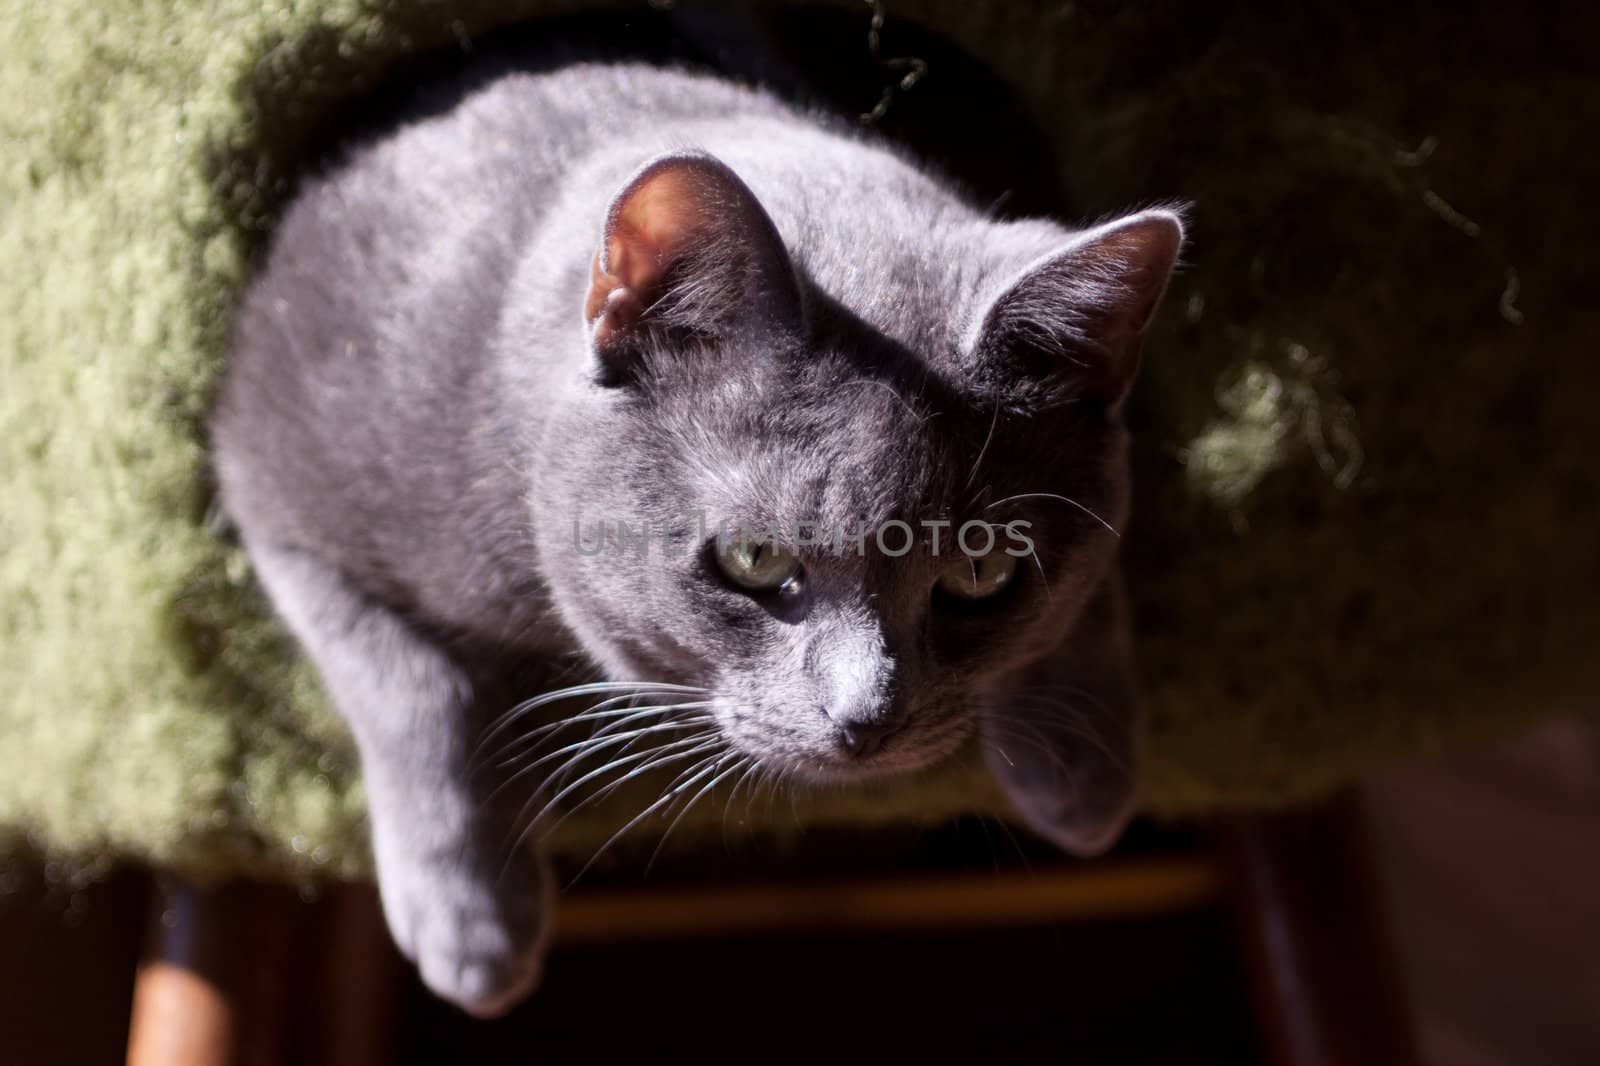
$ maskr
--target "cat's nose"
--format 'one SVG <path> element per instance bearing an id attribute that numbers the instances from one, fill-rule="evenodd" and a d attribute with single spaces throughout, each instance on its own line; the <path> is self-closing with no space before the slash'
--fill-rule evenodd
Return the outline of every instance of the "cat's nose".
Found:
<path id="1" fill-rule="evenodd" d="M 890 720 L 872 722 L 840 723 L 838 733 L 840 746 L 853 758 L 866 758 L 878 753 L 889 736 L 898 731 L 900 723 Z"/>
<path id="2" fill-rule="evenodd" d="M 823 679 L 821 706 L 834 727 L 834 742 L 838 751 L 854 759 L 864 759 L 877 753 L 905 721 L 906 699 L 894 658 L 887 651 L 881 627 L 874 618 L 858 619 L 835 636 Z"/>
<path id="3" fill-rule="evenodd" d="M 892 688 L 887 692 L 874 693 L 871 698 L 861 699 L 830 707 L 827 713 L 836 728 L 838 746 L 852 758 L 861 759 L 875 755 L 882 749 L 886 741 L 904 726 L 906 719 L 904 702 L 899 692 Z"/>

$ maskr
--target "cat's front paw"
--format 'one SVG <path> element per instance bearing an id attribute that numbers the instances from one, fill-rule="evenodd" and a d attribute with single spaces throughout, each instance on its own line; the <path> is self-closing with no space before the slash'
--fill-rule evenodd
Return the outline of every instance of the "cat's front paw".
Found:
<path id="1" fill-rule="evenodd" d="M 535 988 L 541 975 L 552 894 L 541 869 L 514 889 L 496 887 L 495 879 L 411 874 L 403 879 L 387 877 L 381 887 L 391 931 L 402 952 L 414 962 L 424 983 L 432 992 L 478 1018 L 501 1016 L 520 1002 Z"/>
<path id="2" fill-rule="evenodd" d="M 1012 785 L 1002 776 L 1002 784 L 1006 786 L 1014 807 L 1028 826 L 1037 834 L 1072 855 L 1087 858 L 1103 854 L 1117 842 L 1132 816 L 1134 808 L 1132 789 L 1116 795 L 1101 795 L 1087 802 L 1058 790 L 1034 790 Z"/>
<path id="3" fill-rule="evenodd" d="M 1086 858 L 1099 855 L 1113 847 L 1135 811 L 1136 781 L 1130 715 L 1104 717 L 1089 731 L 1083 718 L 995 713 L 986 724 L 985 753 L 988 765 L 1021 818 L 1036 833 L 1072 854 Z"/>

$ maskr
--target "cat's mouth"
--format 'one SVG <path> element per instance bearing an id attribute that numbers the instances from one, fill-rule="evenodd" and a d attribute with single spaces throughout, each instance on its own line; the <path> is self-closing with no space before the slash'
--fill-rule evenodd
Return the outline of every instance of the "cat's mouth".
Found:
<path id="1" fill-rule="evenodd" d="M 818 784 L 844 784 L 865 783 L 924 770 L 955 754 L 976 730 L 970 715 L 952 717 L 932 726 L 912 722 L 870 738 L 841 733 L 825 725 L 803 730 L 788 726 L 764 727 L 742 717 L 723 720 L 723 733 L 730 747 L 791 779 Z"/>

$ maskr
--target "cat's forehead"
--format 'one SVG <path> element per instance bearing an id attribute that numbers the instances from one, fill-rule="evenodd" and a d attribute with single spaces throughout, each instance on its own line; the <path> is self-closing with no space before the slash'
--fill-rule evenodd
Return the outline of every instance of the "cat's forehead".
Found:
<path id="1" fill-rule="evenodd" d="M 980 313 L 992 284 L 997 262 L 972 245 L 971 237 L 936 228 L 925 231 L 920 242 L 873 240 L 870 230 L 860 239 L 809 251 L 804 267 L 826 299 L 856 321 L 858 326 L 914 353 L 931 366 L 948 366 L 958 360 L 973 318 Z"/>
<path id="2" fill-rule="evenodd" d="M 808 517 L 850 517 L 878 521 L 928 505 L 936 495 L 940 471 L 948 465 L 950 448 L 941 431 L 940 412 L 928 398 L 893 381 L 859 374 L 837 364 L 815 366 L 812 373 L 735 372 L 666 411 L 661 427 L 662 459 L 676 469 L 686 495 L 721 513 L 742 512 L 754 518 L 793 521 Z"/>

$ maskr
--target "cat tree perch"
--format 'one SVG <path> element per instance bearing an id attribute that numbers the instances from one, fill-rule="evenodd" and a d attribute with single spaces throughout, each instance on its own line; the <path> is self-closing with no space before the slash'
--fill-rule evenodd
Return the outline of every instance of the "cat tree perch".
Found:
<path id="1" fill-rule="evenodd" d="M 1279 23 L 1222 15 L 1201 27 L 1125 12 L 1057 18 L 916 2 L 893 13 L 944 35 L 1006 79 L 1025 113 L 1043 117 L 1081 214 L 1141 200 L 1193 200 L 1193 248 L 1149 352 L 1135 405 L 1137 516 L 1124 550 L 1136 603 L 1149 736 L 1145 807 L 1165 814 L 1258 807 L 1318 793 L 1378 764 L 1582 705 L 1592 688 L 1600 481 L 1590 411 L 1594 363 L 1576 358 L 1594 316 L 1540 304 L 1584 242 L 1533 237 L 1584 214 L 1549 186 L 1539 215 L 1511 191 L 1545 174 L 1534 153 L 1486 152 L 1570 120 L 1510 106 L 1527 75 L 1488 68 L 1449 92 L 1370 82 L 1322 44 L 1357 27 L 1331 7 Z M 220 2 L 180 15 L 154 10 L 107 23 L 90 3 L 18 8 L 5 24 L 12 166 L 4 172 L 7 273 L 0 336 L 5 369 L 0 671 L 0 827 L 61 858 L 118 854 L 201 875 L 243 871 L 294 878 L 358 874 L 365 866 L 360 787 L 347 743 L 304 664 L 266 614 L 243 555 L 213 520 L 201 422 L 225 345 L 229 304 L 294 170 L 323 136 L 328 117 L 418 55 L 573 4 L 318 4 L 281 8 Z M 865 802 L 820 800 L 805 816 L 824 822 L 924 819 L 993 808 L 994 796 L 976 766 L 961 766 Z M 1436 28 L 1422 15 L 1363 42 L 1371 64 L 1395 58 Z M 1115 77 L 1104 57 L 1164 50 L 1171 59 L 1139 80 Z M 1508 260 L 1523 233 L 1522 304 L 1517 325 L 1501 313 Z M 1489 13 L 1450 32 L 1487 38 L 1512 16 Z M 1428 114 L 1433 155 L 1407 154 L 1420 129 L 1401 112 Z M 572 827 L 581 850 L 614 820 L 606 812 Z M 913 92 L 938 92 L 936 67 Z"/>

